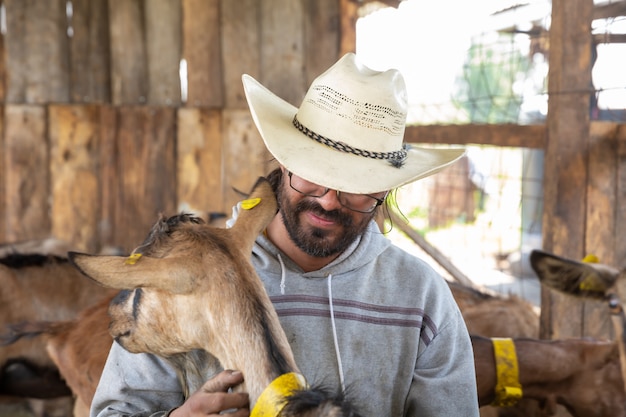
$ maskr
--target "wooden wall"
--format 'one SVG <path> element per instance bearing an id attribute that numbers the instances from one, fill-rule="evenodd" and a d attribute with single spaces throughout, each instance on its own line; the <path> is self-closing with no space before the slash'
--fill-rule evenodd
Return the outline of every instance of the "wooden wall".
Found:
<path id="1" fill-rule="evenodd" d="M 79 250 L 96 251 L 108 244 L 130 250 L 142 240 L 159 213 L 172 214 L 180 209 L 230 213 L 231 206 L 241 197 L 234 189 L 247 191 L 256 178 L 270 169 L 270 158 L 251 119 L 242 88 L 241 75 L 248 72 L 279 95 L 298 106 L 311 80 L 341 55 L 341 9 L 352 5 L 348 0 L 72 0 L 72 10 L 68 17 L 65 0 L 2 0 L 6 13 L 6 30 L 1 39 L 0 128 L 0 241 L 9 242 L 53 236 L 68 241 Z M 186 101 L 182 95 L 179 73 L 180 59 L 186 60 L 188 85 Z"/>
<path id="2" fill-rule="evenodd" d="M 364 0 L 74 0 L 69 18 L 65 0 L 0 0 L 6 11 L 6 30 L 0 38 L 0 243 L 53 236 L 67 241 L 78 250 L 96 251 L 108 244 L 130 250 L 140 242 L 160 212 L 169 214 L 182 209 L 226 213 L 240 197 L 234 189 L 246 191 L 272 164 L 250 117 L 239 78 L 247 72 L 285 99 L 298 106 L 310 82 L 345 52 L 354 50 L 357 13 Z M 554 0 L 552 14 L 548 117 L 545 125 L 525 125 L 407 126 L 406 141 L 417 143 L 476 144 L 538 148 L 546 150 L 544 189 L 544 249 L 576 259 L 593 252 L 606 262 L 621 267 L 626 256 L 626 243 L 620 239 L 625 224 L 626 168 L 626 129 L 624 125 L 588 121 L 592 0 Z M 601 336 L 611 333 L 605 306 L 573 300 L 544 289 L 542 299 L 542 336 L 547 338 L 588 335 Z M 187 62 L 188 93 L 183 99 L 178 72 L 181 58 Z M 387 5 L 397 6 L 399 0 L 384 0 Z"/>

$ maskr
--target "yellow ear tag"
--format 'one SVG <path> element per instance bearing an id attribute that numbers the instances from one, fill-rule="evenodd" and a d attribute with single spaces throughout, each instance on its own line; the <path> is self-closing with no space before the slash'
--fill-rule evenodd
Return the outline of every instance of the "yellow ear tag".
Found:
<path id="1" fill-rule="evenodd" d="M 275 379 L 264 389 L 250 413 L 250 417 L 278 417 L 286 404 L 286 398 L 298 390 L 308 388 L 308 384 L 302 375 L 292 372 L 281 375 Z"/>
<path id="2" fill-rule="evenodd" d="M 599 281 L 597 276 L 593 275 L 587 275 L 582 280 L 579 285 L 579 289 L 582 291 L 591 292 L 602 293 L 604 289 Z"/>
<path id="3" fill-rule="evenodd" d="M 252 199 L 247 199 L 242 201 L 241 205 L 243 209 L 248 210 L 249 210 L 255 207 L 256 206 L 261 202 L 261 198 L 254 198 Z"/>
<path id="4" fill-rule="evenodd" d="M 579 289 L 583 291 L 592 292 L 596 292 L 600 293 L 604 291 L 598 280 L 596 274 L 587 274 L 579 284 Z M 596 255 L 588 254 L 582 260 L 583 263 L 599 263 L 599 259 Z"/>
<path id="5" fill-rule="evenodd" d="M 131 254 L 125 261 L 125 264 L 129 265 L 133 265 L 141 258 L 142 254 L 140 253 L 133 253 L 135 254 Z"/>
<path id="6" fill-rule="evenodd" d="M 587 263 L 597 263 L 599 262 L 599 258 L 595 255 L 591 254 L 587 254 L 582 260 L 582 262 Z"/>

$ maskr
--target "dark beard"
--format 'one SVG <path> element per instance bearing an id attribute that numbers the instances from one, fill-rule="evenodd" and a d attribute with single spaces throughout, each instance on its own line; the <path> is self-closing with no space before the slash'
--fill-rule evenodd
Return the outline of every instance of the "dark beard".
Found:
<path id="1" fill-rule="evenodd" d="M 323 258 L 342 253 L 365 231 L 374 214 L 364 215 L 359 223 L 355 225 L 354 218 L 351 214 L 341 210 L 326 211 L 314 198 L 303 199 L 293 206 L 283 192 L 278 192 L 282 220 L 291 239 L 295 245 L 309 256 Z M 300 221 L 300 214 L 306 211 L 310 211 L 323 218 L 334 221 L 343 227 L 343 233 L 337 236 L 326 230 L 320 228 L 304 229 Z"/>

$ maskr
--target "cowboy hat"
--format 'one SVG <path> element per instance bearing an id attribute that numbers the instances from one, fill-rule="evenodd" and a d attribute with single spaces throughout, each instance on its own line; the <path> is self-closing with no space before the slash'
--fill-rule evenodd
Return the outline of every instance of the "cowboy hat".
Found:
<path id="1" fill-rule="evenodd" d="M 390 190 L 435 173 L 459 159 L 464 153 L 464 149 L 433 149 L 408 146 L 403 142 L 407 111 L 407 97 L 404 79 L 398 70 L 392 69 L 382 72 L 373 70 L 359 63 L 354 53 L 348 53 L 313 81 L 299 109 L 274 94 L 249 75 L 243 74 L 242 79 L 245 93 L 253 119 L 268 150 L 280 164 L 293 173 L 311 182 L 331 189 L 358 194 L 369 194 Z"/>

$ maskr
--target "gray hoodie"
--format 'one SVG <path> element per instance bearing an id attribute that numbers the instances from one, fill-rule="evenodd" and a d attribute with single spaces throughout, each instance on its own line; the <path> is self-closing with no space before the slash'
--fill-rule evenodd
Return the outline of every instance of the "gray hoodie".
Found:
<path id="1" fill-rule="evenodd" d="M 305 273 L 262 235 L 257 238 L 253 251 L 252 261 L 274 305 L 300 368 L 310 384 L 320 383 L 345 388 L 363 416 L 412 416 L 416 417 L 445 416 L 473 417 L 479 416 L 472 346 L 464 321 L 445 281 L 426 263 L 395 246 L 381 233 L 373 221 L 367 231 L 338 258 L 320 270 Z M 172 369 L 163 361 L 151 355 L 129 353 L 114 342 L 92 405 L 91 416 L 162 416 L 183 402 L 181 388 Z M 221 370 L 218 364 L 207 371 L 207 378 Z"/>

